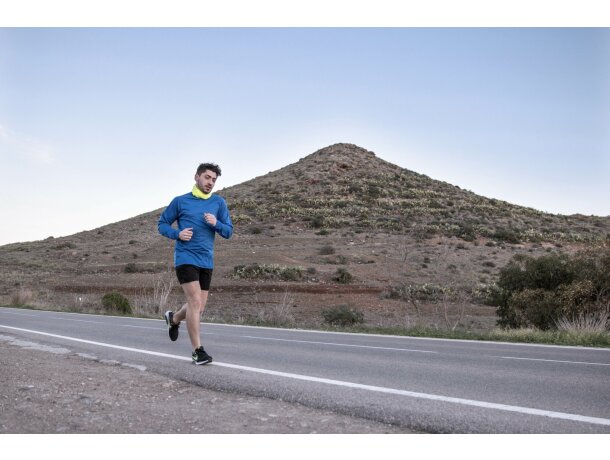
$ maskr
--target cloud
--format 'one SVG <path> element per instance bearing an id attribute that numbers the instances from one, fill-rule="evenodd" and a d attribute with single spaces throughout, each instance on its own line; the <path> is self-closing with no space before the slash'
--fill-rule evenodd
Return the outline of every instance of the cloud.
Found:
<path id="1" fill-rule="evenodd" d="M 11 130 L 4 125 L 0 123 L 0 156 L 15 160 L 25 160 L 31 163 L 42 166 L 46 166 L 55 162 L 56 158 L 53 148 L 48 144 L 36 139 L 31 138 L 20 133 L 15 132 Z"/>

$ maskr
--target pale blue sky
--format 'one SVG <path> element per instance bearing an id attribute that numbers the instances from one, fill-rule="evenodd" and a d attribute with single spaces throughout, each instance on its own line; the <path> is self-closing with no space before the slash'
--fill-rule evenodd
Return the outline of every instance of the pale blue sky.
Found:
<path id="1" fill-rule="evenodd" d="M 321 148 L 339 142 L 353 143 L 375 152 L 380 158 L 485 196 L 553 213 L 610 215 L 610 29 L 545 28 L 541 29 L 308 28 L 88 29 L 33 29 L 0 28 L 0 197 L 0 244 L 62 236 L 87 230 L 166 206 L 173 197 L 191 189 L 195 167 L 202 161 L 215 161 L 224 169 L 217 187 L 231 186 L 290 164 Z"/>

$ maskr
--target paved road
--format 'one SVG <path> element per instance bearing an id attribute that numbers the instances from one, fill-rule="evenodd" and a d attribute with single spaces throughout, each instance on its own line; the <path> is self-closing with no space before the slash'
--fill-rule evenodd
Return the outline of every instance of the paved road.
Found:
<path id="1" fill-rule="evenodd" d="M 165 321 L 0 308 L 0 332 L 55 345 L 63 345 L 82 352 L 143 366 L 151 371 L 209 388 L 283 400 L 431 432 L 472 433 L 610 433 L 610 349 L 601 349 L 514 344 L 333 333 L 212 324 L 202 324 L 203 344 L 216 361 L 207 367 L 190 365 L 190 345 L 185 326 L 177 342 L 169 342 Z"/>

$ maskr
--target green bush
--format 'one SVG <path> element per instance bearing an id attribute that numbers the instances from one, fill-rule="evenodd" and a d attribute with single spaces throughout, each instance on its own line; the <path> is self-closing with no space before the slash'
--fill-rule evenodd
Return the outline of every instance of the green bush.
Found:
<path id="1" fill-rule="evenodd" d="M 500 271 L 497 290 L 491 304 L 498 306 L 499 326 L 508 328 L 535 327 L 544 330 L 552 328 L 558 316 L 561 312 L 557 291 L 560 286 L 569 284 L 573 281 L 575 276 L 567 255 L 548 254 L 535 258 L 521 255 L 515 257 Z"/>
<path id="2" fill-rule="evenodd" d="M 497 306 L 498 325 L 506 328 L 535 327 L 543 330 L 555 329 L 558 321 L 593 314 L 608 308 L 610 301 L 610 244 L 604 244 L 580 252 L 573 256 L 549 254 L 535 258 L 523 255 L 515 256 L 500 272 L 497 285 L 498 289 L 494 290 L 490 299 L 490 304 Z"/>
<path id="3" fill-rule="evenodd" d="M 428 283 L 423 284 L 404 285 L 392 288 L 386 298 L 399 299 L 406 301 L 420 301 L 434 303 L 438 302 L 449 295 L 453 295 L 453 290 L 449 287 Z"/>
<path id="4" fill-rule="evenodd" d="M 348 284 L 352 282 L 353 278 L 353 276 L 344 268 L 339 268 L 335 273 L 335 275 L 334 280 L 339 283 L 342 284 Z"/>
<path id="5" fill-rule="evenodd" d="M 360 324 L 364 322 L 364 317 L 363 313 L 357 310 L 351 309 L 346 305 L 341 305 L 341 306 L 326 310 L 323 311 L 322 314 L 324 321 L 332 326 L 340 326 L 344 327 L 348 326 L 352 326 L 356 324 Z"/>
<path id="6" fill-rule="evenodd" d="M 542 330 L 548 330 L 553 328 L 555 324 L 555 320 L 559 315 L 561 309 L 555 292 L 543 289 L 524 289 L 524 290 L 513 294 L 509 300 L 508 305 L 510 309 L 514 312 L 514 318 L 521 328 L 532 325 Z"/>
<path id="7" fill-rule="evenodd" d="M 466 241 L 472 242 L 476 240 L 476 232 L 474 227 L 470 224 L 458 224 L 458 228 L 455 232 L 455 236 L 456 236 Z"/>
<path id="8" fill-rule="evenodd" d="M 253 264 L 235 266 L 233 270 L 233 277 L 239 279 L 251 279 L 270 280 L 279 279 L 285 281 L 298 281 L 303 278 L 304 268 L 299 266 L 294 267 L 282 266 L 274 264 L 261 264 L 255 263 Z"/>
<path id="9" fill-rule="evenodd" d="M 317 229 L 322 228 L 325 224 L 325 219 L 323 215 L 317 215 L 312 219 L 311 223 L 312 227 Z"/>
<path id="10" fill-rule="evenodd" d="M 521 242 L 521 238 L 517 230 L 509 228 L 501 228 L 494 231 L 493 237 L 495 240 L 504 242 L 512 244 L 518 244 Z"/>
<path id="11" fill-rule="evenodd" d="M 137 273 L 139 270 L 136 264 L 134 263 L 127 263 L 124 268 L 124 272 L 127 273 Z"/>
<path id="12" fill-rule="evenodd" d="M 319 254 L 322 255 L 331 255 L 335 253 L 335 248 L 331 245 L 324 245 L 324 246 L 320 248 Z"/>
<path id="13" fill-rule="evenodd" d="M 75 249 L 77 248 L 76 244 L 75 244 L 71 242 L 62 242 L 52 248 L 54 249 L 60 250 L 63 249 Z"/>
<path id="14" fill-rule="evenodd" d="M 102 299 L 102 305 L 106 308 L 110 310 L 116 311 L 123 314 L 132 314 L 132 308 L 129 301 L 126 297 L 121 294 L 117 292 L 110 292 L 112 293 L 105 294 Z"/>
<path id="15" fill-rule="evenodd" d="M 381 188 L 376 184 L 368 184 L 367 189 L 368 195 L 367 197 L 372 200 L 375 200 L 381 197 Z"/>

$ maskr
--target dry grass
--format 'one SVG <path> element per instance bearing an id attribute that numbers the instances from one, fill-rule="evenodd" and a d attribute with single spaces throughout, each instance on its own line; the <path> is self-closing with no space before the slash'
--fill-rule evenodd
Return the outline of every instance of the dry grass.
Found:
<path id="1" fill-rule="evenodd" d="M 288 289 L 285 289 L 284 293 L 280 295 L 276 302 L 272 302 L 262 310 L 260 310 L 255 322 L 259 324 L 268 326 L 285 327 L 292 327 L 295 323 L 295 319 L 292 313 L 292 309 L 295 304 L 295 299 Z"/>
<path id="2" fill-rule="evenodd" d="M 150 280 L 151 285 L 149 289 L 143 289 L 140 293 L 135 296 L 133 301 L 135 314 L 157 317 L 163 314 L 168 308 L 168 300 L 173 289 L 176 284 L 176 277 L 173 271 L 167 270 L 167 271 L 155 274 Z"/>
<path id="3" fill-rule="evenodd" d="M 558 331 L 593 333 L 602 333 L 607 331 L 610 327 L 610 308 L 606 307 L 605 309 L 596 312 L 588 313 L 581 313 L 576 316 L 570 317 L 563 317 L 556 321 Z"/>
<path id="4" fill-rule="evenodd" d="M 34 293 L 31 289 L 25 288 L 21 288 L 11 296 L 11 303 L 16 306 L 22 306 L 31 305 L 35 297 Z"/>
<path id="5" fill-rule="evenodd" d="M 582 330 L 558 331 L 560 330 L 548 331 L 544 331 L 532 328 L 523 328 L 521 329 L 496 329 L 487 335 L 486 340 L 492 340 L 525 343 L 540 343 L 564 345 L 577 346 L 593 346 L 610 347 L 610 334 L 606 331 L 595 332 Z"/>

